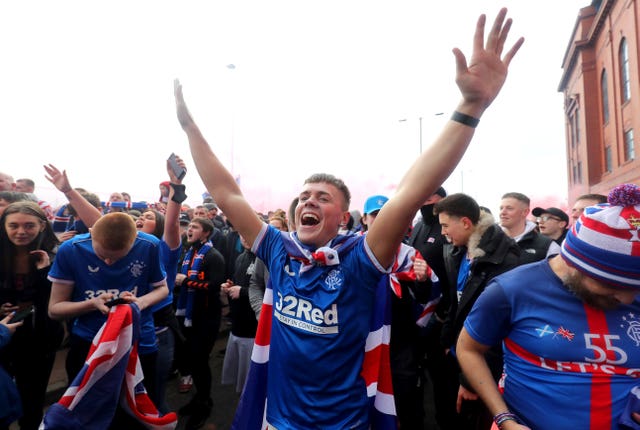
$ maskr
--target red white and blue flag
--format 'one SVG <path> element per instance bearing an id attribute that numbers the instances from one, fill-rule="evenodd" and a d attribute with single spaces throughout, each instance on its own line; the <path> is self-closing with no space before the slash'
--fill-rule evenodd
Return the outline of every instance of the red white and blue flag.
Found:
<path id="1" fill-rule="evenodd" d="M 113 306 L 105 323 L 94 339 L 84 366 L 59 401 L 49 408 L 40 427 L 44 430 L 96 430 L 108 428 L 114 416 L 118 403 L 126 411 L 148 429 L 161 430 L 175 429 L 178 419 L 174 412 L 161 416 L 146 392 L 142 383 L 144 377 L 137 353 L 137 343 L 140 331 L 140 311 L 134 304 Z"/>
<path id="2" fill-rule="evenodd" d="M 416 302 L 417 310 L 416 325 L 423 328 L 427 326 L 439 303 L 442 297 L 441 289 L 439 279 L 431 267 L 427 266 L 427 275 L 431 282 L 431 292 L 429 301 L 424 304 Z"/>

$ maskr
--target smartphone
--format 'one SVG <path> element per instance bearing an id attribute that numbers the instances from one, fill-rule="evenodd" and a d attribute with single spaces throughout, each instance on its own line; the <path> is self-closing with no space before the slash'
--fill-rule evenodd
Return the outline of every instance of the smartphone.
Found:
<path id="1" fill-rule="evenodd" d="M 122 298 L 116 298 L 105 302 L 105 306 L 110 307 L 112 307 L 116 305 L 128 303 Z"/>
<path id="2" fill-rule="evenodd" d="M 171 153 L 171 154 L 168 159 L 169 164 L 175 176 L 181 181 L 186 174 L 186 168 L 180 166 L 177 161 L 175 153 Z"/>
<path id="3" fill-rule="evenodd" d="M 35 310 L 33 305 L 30 305 L 16 312 L 10 320 L 9 323 L 16 323 L 21 321 L 33 314 Z"/>

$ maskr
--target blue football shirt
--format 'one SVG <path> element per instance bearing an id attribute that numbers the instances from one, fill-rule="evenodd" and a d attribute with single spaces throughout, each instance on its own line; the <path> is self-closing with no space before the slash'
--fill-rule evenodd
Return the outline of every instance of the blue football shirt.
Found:
<path id="1" fill-rule="evenodd" d="M 133 292 L 137 296 L 142 296 L 165 281 L 165 274 L 160 261 L 160 243 L 156 237 L 139 231 L 131 251 L 123 258 L 109 266 L 94 254 L 90 234 L 79 235 L 61 244 L 49 274 L 49 279 L 53 282 L 74 285 L 71 301 L 77 302 L 87 300 L 106 292 L 111 293 L 116 296 L 125 291 Z M 106 320 L 106 316 L 96 310 L 75 318 L 71 333 L 91 342 Z M 139 343 L 139 353 L 143 354 L 157 351 L 155 332 L 151 308 L 147 308 L 141 312 L 141 333 Z"/>
<path id="2" fill-rule="evenodd" d="M 354 246 L 345 255 L 341 255 L 339 265 L 317 266 L 301 272 L 302 263 L 290 257 L 285 247 L 284 240 L 297 240 L 294 236 L 265 225 L 252 249 L 268 266 L 273 290 L 273 315 L 271 336 L 267 404 L 267 421 L 279 430 L 309 428 L 338 429 L 369 429 L 369 406 L 365 383 L 360 375 L 377 282 L 386 271 L 376 260 L 363 237 L 359 238 Z"/>

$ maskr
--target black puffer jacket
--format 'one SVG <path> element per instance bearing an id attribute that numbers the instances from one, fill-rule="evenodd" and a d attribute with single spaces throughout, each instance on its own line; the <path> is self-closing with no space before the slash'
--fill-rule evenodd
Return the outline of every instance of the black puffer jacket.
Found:
<path id="1" fill-rule="evenodd" d="M 463 327 L 464 323 L 474 304 L 489 282 L 495 277 L 521 264 L 520 255 L 520 249 L 514 240 L 506 235 L 496 223 L 490 214 L 483 213 L 475 231 L 470 238 L 468 244 L 468 253 L 472 260 L 466 282 L 459 303 L 457 299 L 457 290 L 454 286 L 450 289 L 452 294 L 450 310 L 443 326 L 441 340 L 444 347 L 449 348 L 454 346 Z M 445 263 L 450 284 L 456 286 L 461 259 L 465 256 L 466 248 L 456 248 L 448 244 L 444 249 Z M 501 345 L 494 345 L 485 354 L 485 358 L 495 380 L 499 379 L 502 373 L 503 361 Z M 464 375 L 460 372 L 459 377 L 461 385 L 473 392 Z"/>

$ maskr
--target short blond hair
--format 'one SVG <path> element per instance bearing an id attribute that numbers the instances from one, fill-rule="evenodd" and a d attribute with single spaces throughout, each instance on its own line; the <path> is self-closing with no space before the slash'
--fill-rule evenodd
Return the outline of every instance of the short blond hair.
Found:
<path id="1" fill-rule="evenodd" d="M 96 241 L 107 250 L 114 251 L 129 249 L 133 244 L 137 235 L 137 231 L 135 223 L 128 214 L 120 212 L 105 214 L 94 225 L 91 229 L 91 234 L 92 240 Z"/>

